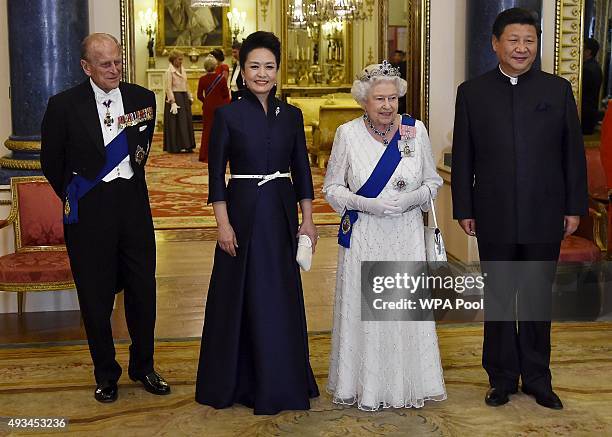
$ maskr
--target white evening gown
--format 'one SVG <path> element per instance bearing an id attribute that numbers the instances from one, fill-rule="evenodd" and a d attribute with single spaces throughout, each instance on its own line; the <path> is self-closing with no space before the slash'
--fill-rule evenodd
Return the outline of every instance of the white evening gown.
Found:
<path id="1" fill-rule="evenodd" d="M 382 218 L 359 212 L 359 218 L 353 227 L 350 249 L 339 247 L 331 357 L 327 389 L 336 404 L 356 404 L 361 409 L 371 411 L 381 408 L 422 407 L 426 400 L 445 400 L 446 396 L 436 332 L 435 322 L 395 321 L 361 321 L 361 296 L 360 285 L 361 261 L 414 261 L 425 260 L 424 232 L 421 209 L 427 210 L 429 205 L 425 204 L 397 217 Z M 324 183 L 323 191 L 330 205 L 340 214 L 344 213 L 348 191 L 355 193 L 368 178 L 386 148 L 370 136 L 361 117 L 338 127 Z M 407 184 L 406 191 L 414 190 L 424 184 L 429 186 L 434 196 L 443 181 L 436 172 L 426 128 L 421 121 L 416 121 L 417 134 L 415 156 L 403 158 L 379 197 L 388 199 L 400 193 L 394 186 L 401 177 Z"/>

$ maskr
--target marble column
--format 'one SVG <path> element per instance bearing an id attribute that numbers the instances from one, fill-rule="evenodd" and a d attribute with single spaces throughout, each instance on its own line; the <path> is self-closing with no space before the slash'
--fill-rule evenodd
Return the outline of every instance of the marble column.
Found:
<path id="1" fill-rule="evenodd" d="M 515 7 L 520 7 L 535 11 L 541 18 L 542 14 L 542 0 L 467 0 L 466 22 L 467 28 L 466 36 L 467 36 L 466 48 L 467 60 L 467 78 L 470 79 L 486 72 L 490 70 L 496 66 L 498 62 L 495 54 L 492 49 L 491 42 L 493 24 L 497 15 L 504 10 Z M 535 68 L 540 68 L 540 56 L 538 52 L 538 56 L 534 65 Z"/>
<path id="2" fill-rule="evenodd" d="M 12 153 L 0 159 L 0 184 L 7 184 L 11 176 L 40 174 L 40 126 L 47 102 L 49 97 L 82 81 L 85 77 L 80 66 L 80 42 L 89 33 L 89 15 L 88 0 L 12 0 L 7 2 L 8 34 L 10 65 L 10 92 L 12 127 L 12 133 L 4 144 Z"/>

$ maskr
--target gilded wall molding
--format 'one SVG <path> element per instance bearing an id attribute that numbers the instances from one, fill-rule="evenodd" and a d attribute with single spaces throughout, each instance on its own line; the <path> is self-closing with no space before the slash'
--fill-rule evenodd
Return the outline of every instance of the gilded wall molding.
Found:
<path id="1" fill-rule="evenodd" d="M 555 56 L 554 73 L 567 79 L 571 84 L 574 95 L 579 109 L 581 106 L 582 59 L 583 34 L 584 22 L 584 0 L 557 0 L 555 14 Z"/>
<path id="2" fill-rule="evenodd" d="M 135 67 L 134 38 L 134 0 L 120 0 L 120 22 L 121 36 L 122 56 L 123 70 L 122 74 L 125 82 L 135 83 Z"/>

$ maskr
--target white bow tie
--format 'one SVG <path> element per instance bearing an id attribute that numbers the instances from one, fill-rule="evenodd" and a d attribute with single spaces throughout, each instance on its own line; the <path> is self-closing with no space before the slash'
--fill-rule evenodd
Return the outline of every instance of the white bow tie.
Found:
<path id="1" fill-rule="evenodd" d="M 120 94 L 119 88 L 115 88 L 108 93 L 95 92 L 95 98 L 97 102 L 97 103 L 101 104 L 110 100 L 114 102 L 118 101 Z"/>

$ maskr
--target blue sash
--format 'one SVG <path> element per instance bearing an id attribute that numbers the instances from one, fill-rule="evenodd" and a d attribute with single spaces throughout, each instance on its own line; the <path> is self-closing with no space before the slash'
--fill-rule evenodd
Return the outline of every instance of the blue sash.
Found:
<path id="1" fill-rule="evenodd" d="M 78 223 L 78 201 L 89 191 L 96 185 L 129 154 L 126 131 L 124 130 L 119 134 L 105 147 L 106 155 L 106 161 L 104 166 L 94 180 L 90 180 L 78 175 L 74 175 L 66 189 L 66 198 L 64 208 L 64 224 L 71 224 Z"/>
<path id="2" fill-rule="evenodd" d="M 398 129 L 385 150 L 368 179 L 355 194 L 365 197 L 372 198 L 377 197 L 382 191 L 390 179 L 401 160 L 401 155 L 397 143 L 400 138 L 400 129 Z M 347 210 L 343 215 L 341 221 L 338 234 L 338 244 L 346 248 L 350 248 L 350 242 L 353 226 L 358 219 L 358 211 L 354 210 Z M 415 126 L 415 119 L 407 114 L 402 114 L 402 125 Z"/>
<path id="3" fill-rule="evenodd" d="M 220 82 L 223 77 L 223 73 L 219 73 L 212 83 L 209 85 L 205 91 L 205 97 L 207 97 L 214 89 Z"/>

